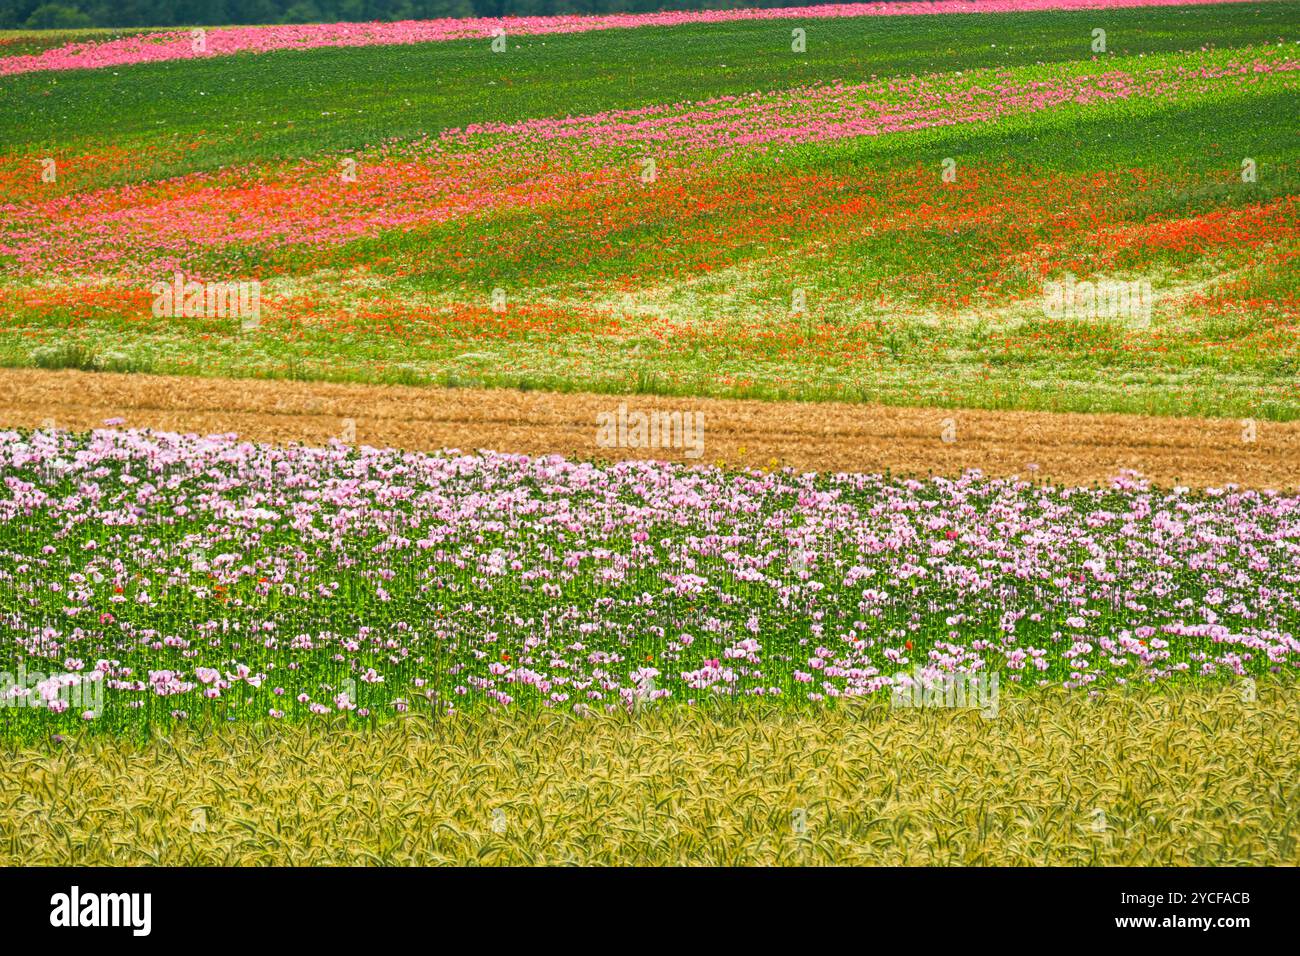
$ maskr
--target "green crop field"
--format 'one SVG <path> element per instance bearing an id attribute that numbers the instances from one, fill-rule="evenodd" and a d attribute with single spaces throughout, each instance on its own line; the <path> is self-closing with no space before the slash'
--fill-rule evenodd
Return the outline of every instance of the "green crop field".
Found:
<path id="1" fill-rule="evenodd" d="M 0 230 L 0 292 L 12 333 L 0 343 L 0 363 L 195 374 L 873 401 L 900 404 L 1297 418 L 1297 369 L 1295 54 L 1300 5 L 1287 2 L 1210 7 L 809 20 L 806 53 L 791 52 L 791 20 L 514 37 L 503 54 L 481 40 L 275 52 L 1 77 L 0 141 L 9 214 Z M 261 281 L 261 324 L 157 315 L 151 288 L 177 270 L 209 281 Z M 1046 286 L 1080 281 L 1150 289 L 1145 309 L 1046 309 Z M 1106 29 L 1106 52 L 1093 52 L 1091 30 Z M 55 161 L 57 179 L 41 182 L 42 158 Z"/>

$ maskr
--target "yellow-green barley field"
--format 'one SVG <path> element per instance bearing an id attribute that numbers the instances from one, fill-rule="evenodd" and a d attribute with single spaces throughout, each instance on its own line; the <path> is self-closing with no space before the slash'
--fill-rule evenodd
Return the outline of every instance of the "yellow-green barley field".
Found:
<path id="1" fill-rule="evenodd" d="M 1253 696 L 1231 688 L 1125 692 L 1093 700 L 1081 695 L 1005 696 L 994 720 L 969 710 L 892 709 L 884 702 L 803 714 L 773 709 L 714 713 L 678 708 L 584 719 L 550 714 L 465 715 L 436 725 L 415 719 L 364 730 L 299 726 L 230 727 L 131 744 L 99 736 L 7 751 L 0 783 L 0 859 L 6 864 L 249 865 L 277 864 L 794 865 L 853 864 L 961 865 L 1300 864 L 1300 689 L 1278 683 L 1261 685 Z"/>

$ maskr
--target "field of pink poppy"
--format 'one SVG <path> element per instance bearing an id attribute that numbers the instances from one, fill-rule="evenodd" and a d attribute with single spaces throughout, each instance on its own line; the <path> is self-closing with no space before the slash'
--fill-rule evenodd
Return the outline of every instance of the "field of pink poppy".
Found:
<path id="1" fill-rule="evenodd" d="M 1288 3 L 1181 6 L 1012 2 L 960 17 L 914 16 L 911 4 L 515 24 L 516 46 L 495 52 L 479 23 L 235 30 L 209 51 L 259 55 L 174 58 L 170 38 L 136 37 L 11 59 L 3 82 L 19 106 L 0 126 L 4 148 L 0 359 L 10 364 L 179 373 L 869 400 L 913 404 L 1241 415 L 1260 420 L 1300 417 L 1294 105 L 1300 74 Z M 126 734 L 183 720 L 369 718 L 517 706 L 580 712 L 777 698 L 801 707 L 963 683 L 977 702 L 1002 685 L 1095 693 L 1128 685 L 1295 679 L 1299 527 L 1289 492 L 1153 489 L 1130 474 L 1105 491 L 959 476 L 923 484 L 878 476 L 710 471 L 644 463 L 611 466 L 493 452 L 439 456 L 338 446 L 287 451 L 221 437 L 45 431 L 0 433 L 0 584 L 15 663 L 41 679 L 11 681 L 12 733 L 84 719 Z M 329 91 L 289 97 L 286 76 Z M 412 99 L 438 111 L 409 127 Z M 593 63 L 627 78 L 612 88 Z"/>
<path id="2" fill-rule="evenodd" d="M 1062 689 L 1096 696 L 1129 686 L 1234 682 L 1294 684 L 1300 661 L 1300 497 L 1229 488 L 1158 491 L 1134 475 L 1119 475 L 1107 489 L 1082 489 L 967 476 L 923 482 L 859 475 L 723 470 L 639 462 L 601 466 L 549 456 L 429 454 L 347 447 L 285 449 L 237 440 L 102 429 L 82 438 L 58 432 L 0 433 L 0 602 L 16 668 L 3 680 L 8 734 L 34 736 L 92 721 L 127 736 L 178 723 L 449 715 L 498 708 L 623 712 L 670 703 L 707 708 L 773 699 L 798 709 L 883 694 L 901 707 L 945 702 L 997 717 L 1000 691 Z"/>

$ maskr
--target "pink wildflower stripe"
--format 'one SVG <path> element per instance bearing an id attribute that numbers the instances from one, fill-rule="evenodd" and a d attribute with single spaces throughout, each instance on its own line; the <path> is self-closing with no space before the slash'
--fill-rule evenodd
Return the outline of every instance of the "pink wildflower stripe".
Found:
<path id="1" fill-rule="evenodd" d="M 387 23 L 346 23 L 215 28 L 206 29 L 202 52 L 196 51 L 192 29 L 136 35 L 103 42 L 80 42 L 34 54 L 0 60 L 0 76 L 41 71 L 95 68 L 291 49 L 412 44 L 487 37 L 498 28 L 514 35 L 538 35 L 640 27 L 784 19 L 808 19 L 933 14 L 1006 13 L 1057 10 L 1091 10 L 1146 7 L 1189 6 L 1253 2 L 1259 0 L 905 0 L 901 2 L 878 2 L 778 8 L 690 11 L 582 16 L 441 19 Z"/>
<path id="2" fill-rule="evenodd" d="M 502 208 L 545 205 L 626 179 L 624 148 L 653 145 L 659 157 L 695 157 L 687 163 L 714 162 L 730 152 L 900 133 L 954 125 L 995 122 L 1008 116 L 1127 99 L 1159 100 L 1244 86 L 1273 75 L 1294 90 L 1300 63 L 1284 50 L 1265 48 L 1251 59 L 1180 63 L 1134 71 L 1098 68 L 1093 74 L 1062 66 L 1057 76 L 1026 81 L 991 71 L 801 87 L 789 90 L 719 97 L 696 103 L 650 106 L 577 117 L 531 119 L 511 124 L 478 124 L 411 143 L 391 143 L 392 154 L 359 155 L 358 181 L 345 190 L 336 189 L 338 170 L 332 163 L 312 160 L 280 168 L 197 173 L 157 183 L 108 188 L 85 193 L 0 203 L 0 254 L 12 256 L 27 275 L 71 270 L 84 275 L 168 271 L 182 267 L 194 251 L 240 245 L 265 248 L 303 244 L 325 247 L 397 229 L 410 229 Z M 557 163 L 561 154 L 583 156 L 590 164 Z"/>
<path id="3" fill-rule="evenodd" d="M 880 80 L 859 84 L 820 84 L 781 91 L 728 95 L 690 104 L 660 104 L 575 117 L 529 119 L 513 123 L 484 123 L 442 132 L 440 141 L 468 146 L 479 143 L 481 137 L 501 137 L 484 152 L 517 151 L 529 143 L 571 145 L 582 151 L 652 143 L 660 156 L 686 155 L 705 150 L 806 143 L 920 130 L 964 123 L 991 122 L 1013 114 L 1132 98 L 1163 99 L 1300 71 L 1300 62 L 1266 47 L 1252 60 L 1159 69 L 1144 73 L 1116 69 L 1093 74 L 1062 71 L 1061 76 L 1031 81 L 1009 79 L 991 71 Z"/>

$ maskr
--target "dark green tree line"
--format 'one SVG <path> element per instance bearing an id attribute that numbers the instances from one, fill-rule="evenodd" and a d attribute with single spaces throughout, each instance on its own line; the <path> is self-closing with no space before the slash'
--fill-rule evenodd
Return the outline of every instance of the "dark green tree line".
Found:
<path id="1" fill-rule="evenodd" d="M 648 12 L 666 9 L 707 9 L 798 5 L 818 0 L 623 0 L 0 0 L 0 29 L 54 29 L 93 26 L 104 27 L 156 27 L 201 25 L 387 21 L 451 17 L 627 12 Z"/>

